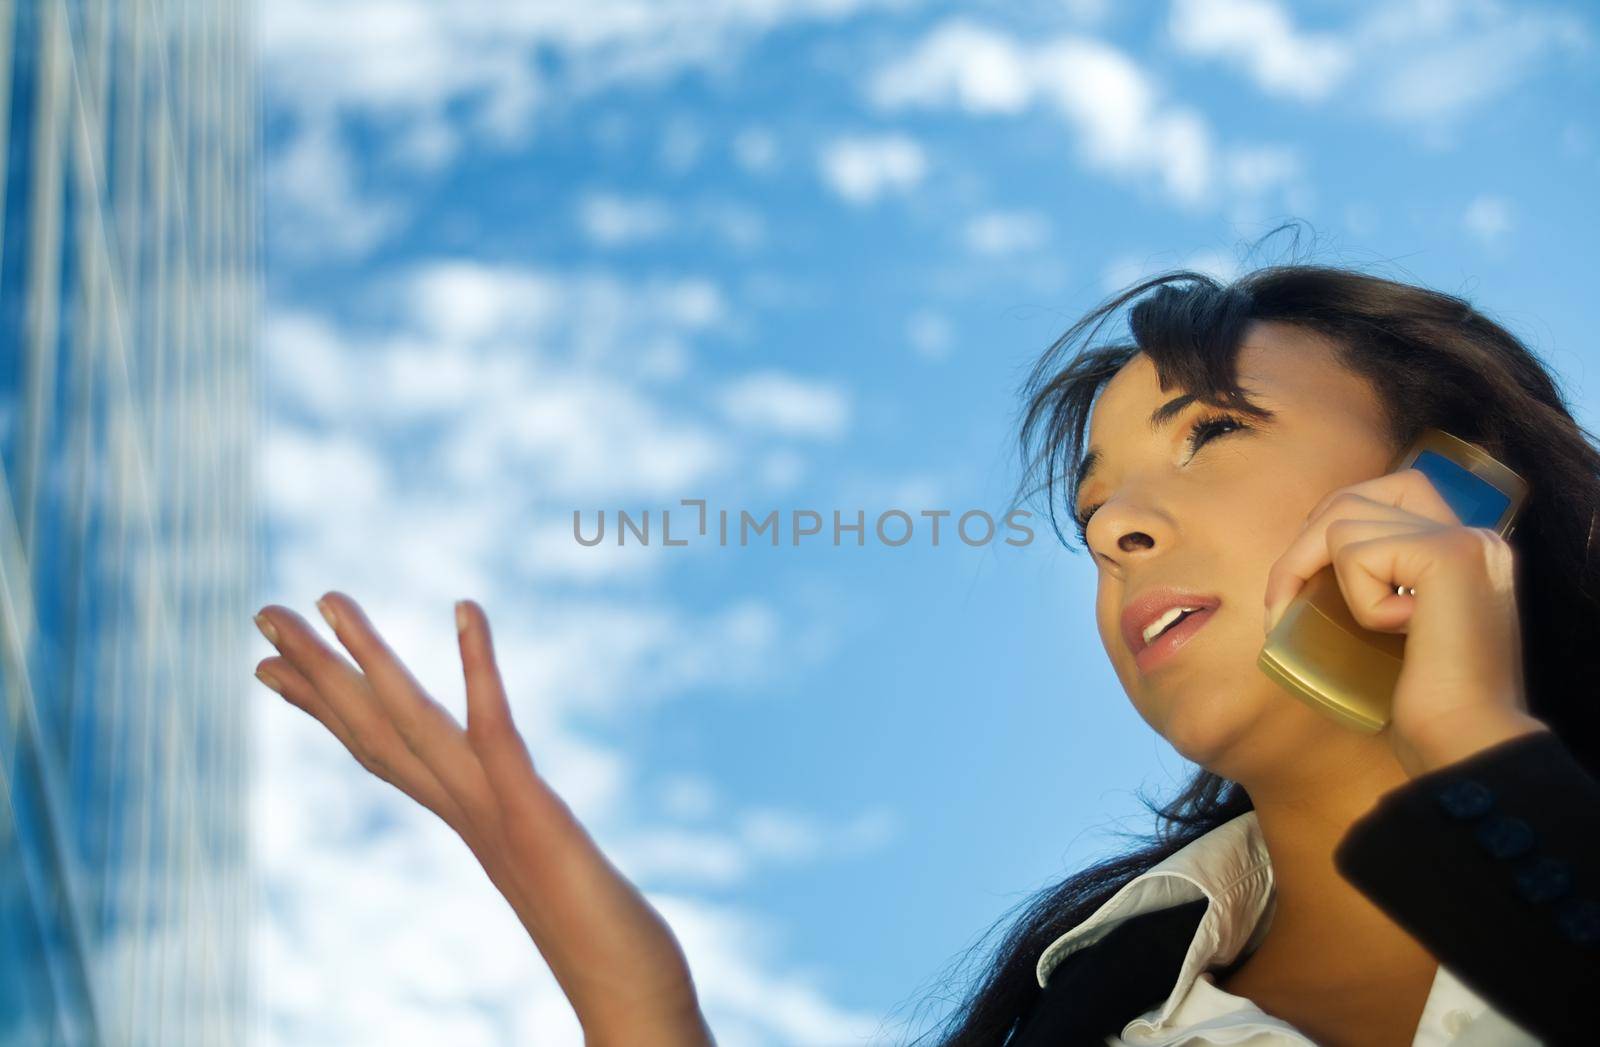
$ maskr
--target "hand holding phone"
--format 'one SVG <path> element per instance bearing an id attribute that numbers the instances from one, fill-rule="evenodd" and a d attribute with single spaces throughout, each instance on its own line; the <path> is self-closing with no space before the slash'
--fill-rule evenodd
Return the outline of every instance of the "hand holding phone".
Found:
<path id="1" fill-rule="evenodd" d="M 1348 726 L 1374 734 L 1390 723 L 1394 693 L 1403 665 L 1406 635 L 1367 629 L 1354 620 L 1331 563 L 1305 581 L 1269 633 L 1258 658 L 1258 667 L 1292 694 Z M 1423 472 L 1464 526 L 1488 528 L 1508 539 L 1531 491 L 1525 480 L 1482 448 L 1434 427 L 1425 431 L 1391 463 L 1390 473 L 1411 469 Z"/>

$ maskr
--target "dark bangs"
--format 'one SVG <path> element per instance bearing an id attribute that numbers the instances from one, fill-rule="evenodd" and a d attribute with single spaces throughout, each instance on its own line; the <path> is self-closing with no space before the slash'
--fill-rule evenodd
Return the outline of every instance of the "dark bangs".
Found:
<path id="1" fill-rule="evenodd" d="M 1036 362 L 1020 392 L 1024 403 L 1018 424 L 1023 464 L 1016 500 L 1027 501 L 1043 492 L 1052 528 L 1063 545 L 1069 544 L 1058 522 L 1058 502 L 1071 519 L 1073 498 L 1080 482 L 1091 407 L 1105 384 L 1139 352 L 1151 358 L 1162 392 L 1178 390 L 1205 404 L 1264 419 L 1272 413 L 1250 402 L 1237 380 L 1237 359 L 1247 326 L 1254 319 L 1251 293 L 1244 283 L 1225 285 L 1203 273 L 1182 269 L 1144 281 L 1112 297 L 1073 324 Z M 1132 300 L 1121 339 L 1095 346 L 1103 328 Z M 1170 408 L 1168 414 L 1184 409 L 1182 404 Z"/>

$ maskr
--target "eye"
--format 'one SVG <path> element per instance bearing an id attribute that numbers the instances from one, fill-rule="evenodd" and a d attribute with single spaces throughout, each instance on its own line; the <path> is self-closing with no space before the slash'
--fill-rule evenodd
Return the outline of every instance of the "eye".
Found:
<path id="1" fill-rule="evenodd" d="M 1250 428 L 1235 417 L 1227 414 L 1216 414 L 1197 419 L 1190 429 L 1189 445 L 1192 454 L 1213 437 Z M 1087 538 L 1086 531 L 1089 520 L 1103 503 L 1088 507 L 1081 515 L 1075 517 L 1080 544 L 1087 546 Z"/>

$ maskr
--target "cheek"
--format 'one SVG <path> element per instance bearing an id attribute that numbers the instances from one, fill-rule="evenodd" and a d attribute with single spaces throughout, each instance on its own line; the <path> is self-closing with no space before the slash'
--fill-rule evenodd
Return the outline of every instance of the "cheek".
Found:
<path id="1" fill-rule="evenodd" d="M 1120 659 L 1125 650 L 1125 644 L 1121 636 L 1120 615 L 1120 606 L 1102 604 L 1097 610 L 1097 622 L 1102 646 L 1109 660 L 1114 664 Z"/>
<path id="2" fill-rule="evenodd" d="M 1215 517 L 1216 529 L 1208 528 L 1207 537 L 1215 541 L 1211 554 L 1217 567 L 1216 584 L 1242 586 L 1238 597 L 1260 602 L 1263 598 L 1266 573 L 1302 532 L 1307 515 L 1333 487 L 1318 476 L 1280 476 L 1256 478 L 1235 492 L 1228 507 Z"/>
<path id="3" fill-rule="evenodd" d="M 1136 695 L 1139 691 L 1139 674 L 1132 654 L 1128 649 L 1121 634 L 1120 617 L 1120 608 L 1114 608 L 1109 616 L 1102 618 L 1100 625 L 1101 642 L 1107 659 L 1127 695 L 1137 703 Z"/>

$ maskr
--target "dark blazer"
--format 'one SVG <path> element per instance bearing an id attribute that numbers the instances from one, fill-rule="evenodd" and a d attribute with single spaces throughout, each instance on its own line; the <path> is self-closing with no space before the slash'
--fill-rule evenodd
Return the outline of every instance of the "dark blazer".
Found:
<path id="1" fill-rule="evenodd" d="M 1504 741 L 1392 789 L 1344 835 L 1333 856 L 1337 870 L 1496 1010 L 1552 1047 L 1600 1042 L 1592 1010 L 1600 1001 L 1600 782 L 1589 774 L 1555 733 L 1545 730 Z M 1007 1047 L 1096 1047 L 1169 993 L 1208 901 L 1203 898 L 1125 920 L 1103 938 L 1063 960 L 1007 1042 Z"/>

